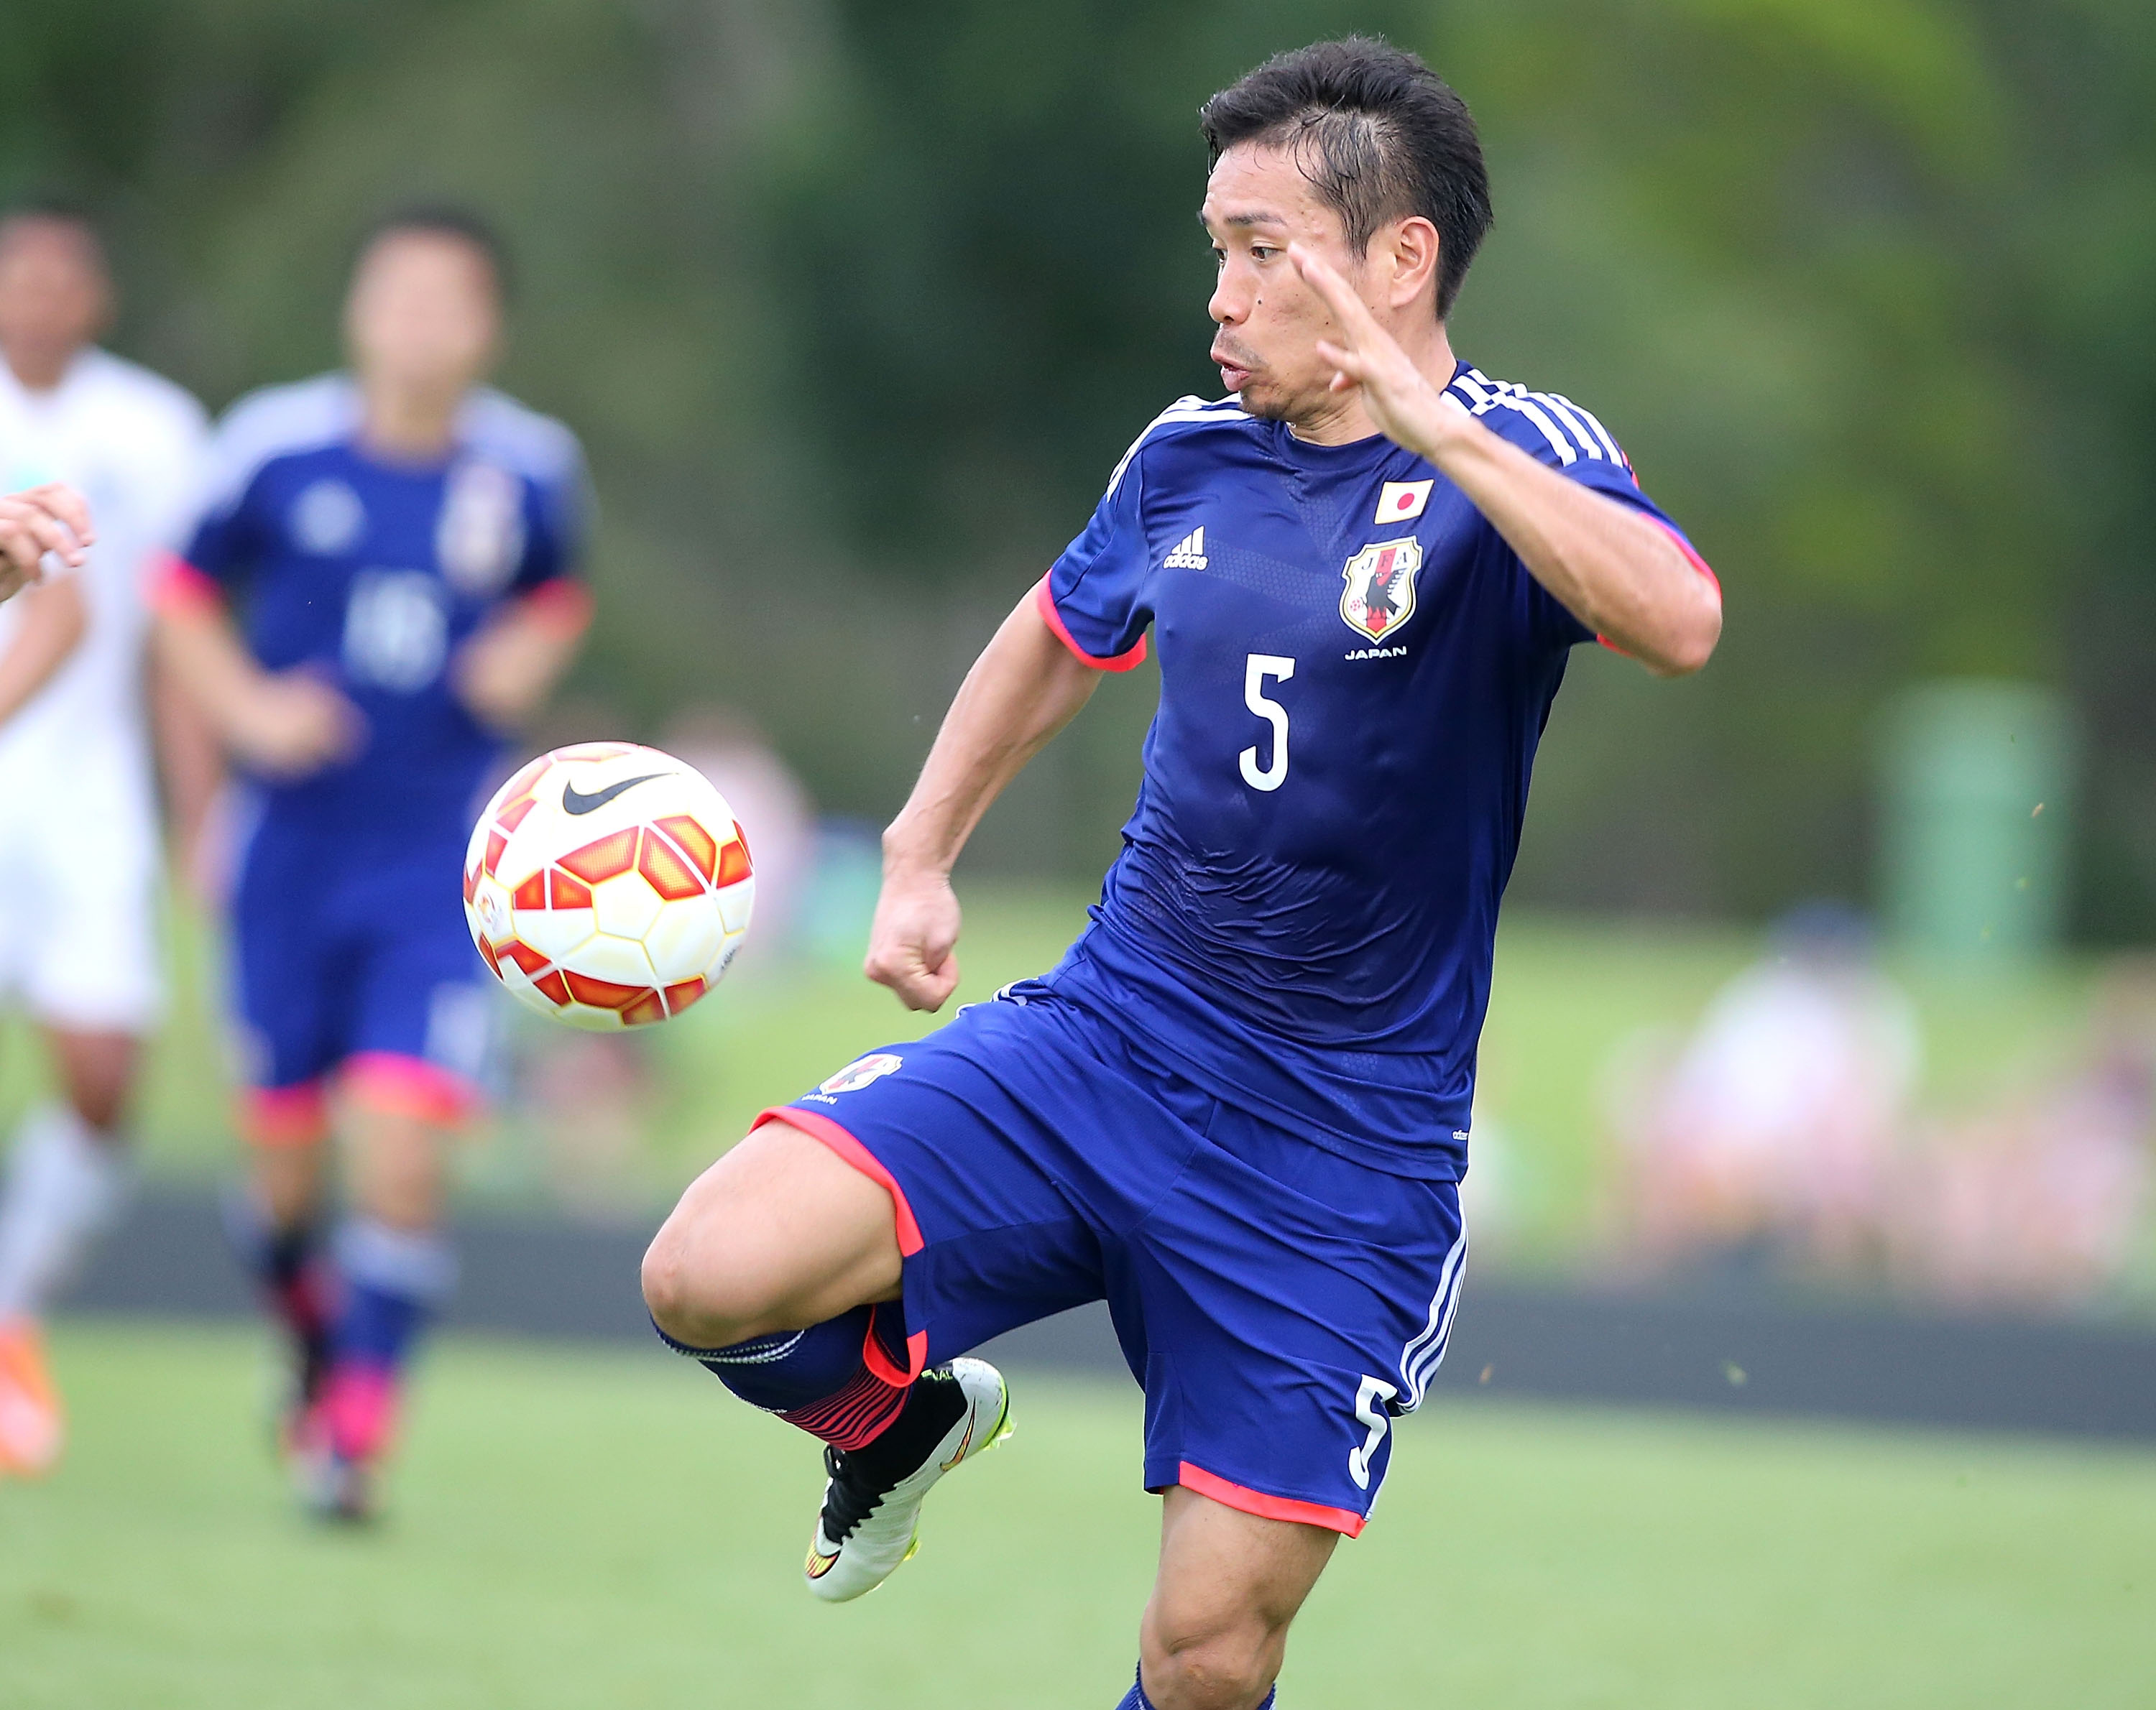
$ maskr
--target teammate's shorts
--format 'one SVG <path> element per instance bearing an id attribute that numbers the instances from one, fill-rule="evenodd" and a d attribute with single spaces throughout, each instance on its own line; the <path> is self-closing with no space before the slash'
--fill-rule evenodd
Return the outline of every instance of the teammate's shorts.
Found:
<path id="1" fill-rule="evenodd" d="M 118 792 L 87 787 L 65 803 L 38 802 L 35 813 L 0 826 L 0 994 L 20 1002 L 41 1022 L 66 1029 L 141 1034 L 155 1023 L 161 1005 L 156 902 L 158 849 L 147 804 L 102 800 Z"/>
<path id="2" fill-rule="evenodd" d="M 249 841 L 232 907 L 234 968 L 244 1079 L 262 1095 L 257 1112 L 305 1111 L 298 1133 L 258 1133 L 257 1139 L 310 1138 L 325 1079 L 341 1069 L 422 1115 L 445 1122 L 460 1119 L 476 1102 L 490 1052 L 496 1011 L 492 991 L 462 919 L 459 874 L 462 851 L 424 847 L 377 849 L 321 832 L 263 824 Z"/>
<path id="3" fill-rule="evenodd" d="M 914 1372 L 1025 1323 L 1105 1298 L 1127 1363 L 1146 1393 L 1145 1484 L 1153 1490 L 1181 1484 L 1247 1513 L 1359 1533 L 1389 1465 L 1392 1419 L 1418 1404 L 1445 1349 L 1466 1253 L 1455 1183 L 1399 1178 L 1349 1160 L 1214 1098 L 1142 1056 L 1140 1045 L 1043 986 L 1024 981 L 992 1002 L 969 1006 L 932 1037 L 866 1056 L 773 1116 L 804 1129 L 893 1192 Z"/>

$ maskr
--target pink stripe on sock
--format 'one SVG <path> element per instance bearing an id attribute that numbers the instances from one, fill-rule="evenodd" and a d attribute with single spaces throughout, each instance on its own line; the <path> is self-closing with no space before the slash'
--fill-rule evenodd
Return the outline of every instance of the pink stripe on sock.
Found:
<path id="1" fill-rule="evenodd" d="M 844 1452 L 858 1450 L 878 1436 L 902 1408 L 908 1389 L 888 1385 L 865 1369 L 827 1400 L 780 1414 L 781 1418 Z"/>
<path id="2" fill-rule="evenodd" d="M 330 1373 L 318 1407 L 332 1450 L 342 1458 L 352 1461 L 371 1461 L 387 1448 L 395 1426 L 398 1386 L 395 1376 L 384 1368 L 356 1362 L 342 1362 Z"/>

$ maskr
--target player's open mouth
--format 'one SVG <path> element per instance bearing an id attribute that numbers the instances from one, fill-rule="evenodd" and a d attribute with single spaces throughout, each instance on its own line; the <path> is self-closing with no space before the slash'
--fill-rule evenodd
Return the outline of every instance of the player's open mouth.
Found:
<path id="1" fill-rule="evenodd" d="M 1255 372 L 1255 369 L 1239 364 L 1229 354 L 1216 349 L 1209 354 L 1220 372 L 1224 387 L 1229 393 L 1239 392 Z"/>

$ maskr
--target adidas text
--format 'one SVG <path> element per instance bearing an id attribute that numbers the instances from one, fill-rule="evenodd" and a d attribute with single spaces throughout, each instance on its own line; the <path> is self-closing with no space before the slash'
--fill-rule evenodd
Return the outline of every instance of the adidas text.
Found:
<path id="1" fill-rule="evenodd" d="M 1201 525 L 1180 541 L 1163 560 L 1163 567 L 1203 570 L 1208 567 L 1204 541 L 1204 527 Z"/>

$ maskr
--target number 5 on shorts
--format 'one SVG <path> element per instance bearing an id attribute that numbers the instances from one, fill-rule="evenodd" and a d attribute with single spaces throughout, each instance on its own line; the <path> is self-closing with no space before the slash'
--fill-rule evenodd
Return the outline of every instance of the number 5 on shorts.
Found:
<path id="1" fill-rule="evenodd" d="M 1357 1418 L 1368 1428 L 1365 1441 L 1348 1453 L 1348 1472 L 1358 1489 L 1369 1488 L 1372 1461 L 1390 1427 L 1390 1416 L 1383 1405 L 1399 1393 L 1396 1386 L 1383 1380 L 1364 1375 L 1361 1380 L 1355 1407 Z"/>

